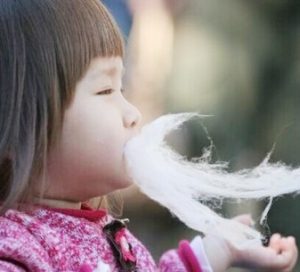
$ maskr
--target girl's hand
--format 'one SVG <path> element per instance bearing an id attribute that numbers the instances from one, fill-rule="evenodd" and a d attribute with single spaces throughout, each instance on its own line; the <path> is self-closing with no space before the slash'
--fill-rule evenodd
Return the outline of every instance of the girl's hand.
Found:
<path id="1" fill-rule="evenodd" d="M 294 237 L 288 237 L 286 238 L 282 237 L 278 234 L 274 234 L 271 238 L 268 247 L 260 246 L 244 249 L 238 249 L 226 241 L 218 237 L 206 236 L 203 240 L 204 246 L 209 260 L 214 272 L 222 272 L 231 266 L 235 266 L 247 268 L 257 268 L 264 271 L 281 272 L 288 272 L 293 270 L 297 260 L 298 252 Z M 245 224 L 251 225 L 252 221 L 250 216 L 244 215 L 235 218 L 233 219 Z"/>
<path id="2" fill-rule="evenodd" d="M 273 234 L 267 247 L 261 246 L 255 247 L 248 249 L 235 249 L 231 246 L 232 258 L 232 265 L 241 267 L 250 268 L 257 268 L 261 269 L 265 271 L 276 271 L 287 272 L 292 271 L 297 261 L 298 252 L 295 241 L 295 238 L 290 236 L 286 238 L 282 237 L 278 234 Z"/>

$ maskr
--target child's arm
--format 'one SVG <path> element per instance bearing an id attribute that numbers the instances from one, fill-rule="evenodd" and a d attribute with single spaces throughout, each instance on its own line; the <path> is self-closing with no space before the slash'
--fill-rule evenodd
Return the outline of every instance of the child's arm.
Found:
<path id="1" fill-rule="evenodd" d="M 206 253 L 214 272 L 221 272 L 232 266 L 235 266 L 247 268 L 257 268 L 264 271 L 277 271 L 286 272 L 291 271 L 295 265 L 297 260 L 298 252 L 294 237 L 283 238 L 278 234 L 274 234 L 271 238 L 268 247 L 261 246 L 245 249 L 240 249 L 236 248 L 226 241 L 218 237 L 214 237 L 209 235 L 204 238 L 203 242 Z M 243 223 L 250 223 L 251 219 L 246 216 L 242 216 L 235 219 Z"/>

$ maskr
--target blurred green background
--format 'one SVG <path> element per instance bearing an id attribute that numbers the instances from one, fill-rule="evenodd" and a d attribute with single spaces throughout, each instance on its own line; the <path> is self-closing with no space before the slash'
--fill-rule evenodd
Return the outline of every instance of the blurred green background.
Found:
<path id="1" fill-rule="evenodd" d="M 216 147 L 214 155 L 216 159 L 230 162 L 230 171 L 251 167 L 260 163 L 276 144 L 270 161 L 280 161 L 295 167 L 300 166 L 300 0 L 156 0 L 148 1 L 132 0 L 127 3 L 133 15 L 133 23 L 130 35 L 127 39 L 128 44 L 126 84 L 130 97 L 143 113 L 145 123 L 164 113 L 190 111 L 213 115 L 201 122 L 207 129 Z M 124 216 L 131 218 L 130 228 L 149 248 L 157 260 L 163 251 L 171 247 L 176 247 L 180 238 L 192 238 L 196 233 L 188 229 L 165 210 L 141 195 L 134 188 L 124 192 L 125 204 Z M 263 228 L 263 232 L 279 232 L 285 235 L 294 235 L 300 242 L 300 197 L 293 195 L 275 200 L 268 216 L 269 229 Z M 173 144 L 182 153 L 190 157 L 201 155 L 203 148 L 209 144 L 199 121 L 189 123 L 176 137 Z M 250 210 L 257 222 L 266 202 L 256 203 L 250 202 L 243 205 L 224 205 L 224 214 L 230 216 Z M 300 271 L 300 265 L 294 271 Z M 243 271 L 233 269 L 229 271 Z"/>

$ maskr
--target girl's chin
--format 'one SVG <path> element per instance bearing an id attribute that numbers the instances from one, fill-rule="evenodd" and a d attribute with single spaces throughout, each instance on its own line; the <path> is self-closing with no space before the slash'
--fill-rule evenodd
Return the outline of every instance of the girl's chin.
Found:
<path id="1" fill-rule="evenodd" d="M 133 181 L 131 179 L 127 178 L 128 179 L 123 179 L 122 181 L 118 182 L 118 188 L 116 189 L 124 189 L 132 185 L 133 185 Z"/>

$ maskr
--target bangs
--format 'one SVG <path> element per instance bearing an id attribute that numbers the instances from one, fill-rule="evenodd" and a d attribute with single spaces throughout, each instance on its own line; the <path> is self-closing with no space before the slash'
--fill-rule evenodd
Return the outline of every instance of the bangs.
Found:
<path id="1" fill-rule="evenodd" d="M 80 14 L 78 19 L 83 22 L 81 31 L 83 40 L 87 40 L 87 45 L 91 46 L 84 49 L 89 51 L 92 57 L 100 56 L 105 57 L 115 56 L 119 56 L 123 58 L 124 54 L 124 50 L 123 39 L 118 27 L 114 20 L 110 14 L 103 5 L 99 5 L 99 1 L 95 0 L 91 0 L 90 6 L 85 4 L 86 10 Z M 82 17 L 86 18 L 84 21 Z"/>
<path id="2" fill-rule="evenodd" d="M 67 1 L 55 0 L 59 3 L 57 6 L 63 5 L 64 12 L 60 16 L 63 21 L 59 23 L 67 32 L 61 32 L 62 45 L 66 45 L 65 49 L 68 50 L 72 48 L 74 51 L 74 55 L 70 56 L 75 63 L 78 59 L 82 59 L 80 64 L 90 63 L 91 59 L 100 56 L 104 57 L 117 56 L 123 57 L 124 52 L 123 45 L 123 40 L 119 30 L 114 20 L 103 5 L 99 3 L 101 1 L 95 0 L 77 0 Z"/>
<path id="3" fill-rule="evenodd" d="M 61 89 L 69 92 L 73 93 L 75 87 L 74 83 L 79 81 L 93 59 L 97 57 L 111 57 L 116 56 L 124 58 L 124 46 L 122 36 L 113 18 L 102 4 L 97 0 L 68 0 L 63 1 L 59 0 L 54 0 L 55 4 L 55 17 L 50 20 L 56 24 L 53 28 L 55 32 L 52 38 L 57 39 L 55 43 L 57 46 L 56 51 L 58 51 L 58 67 L 61 67 L 62 75 L 66 85 Z"/>

